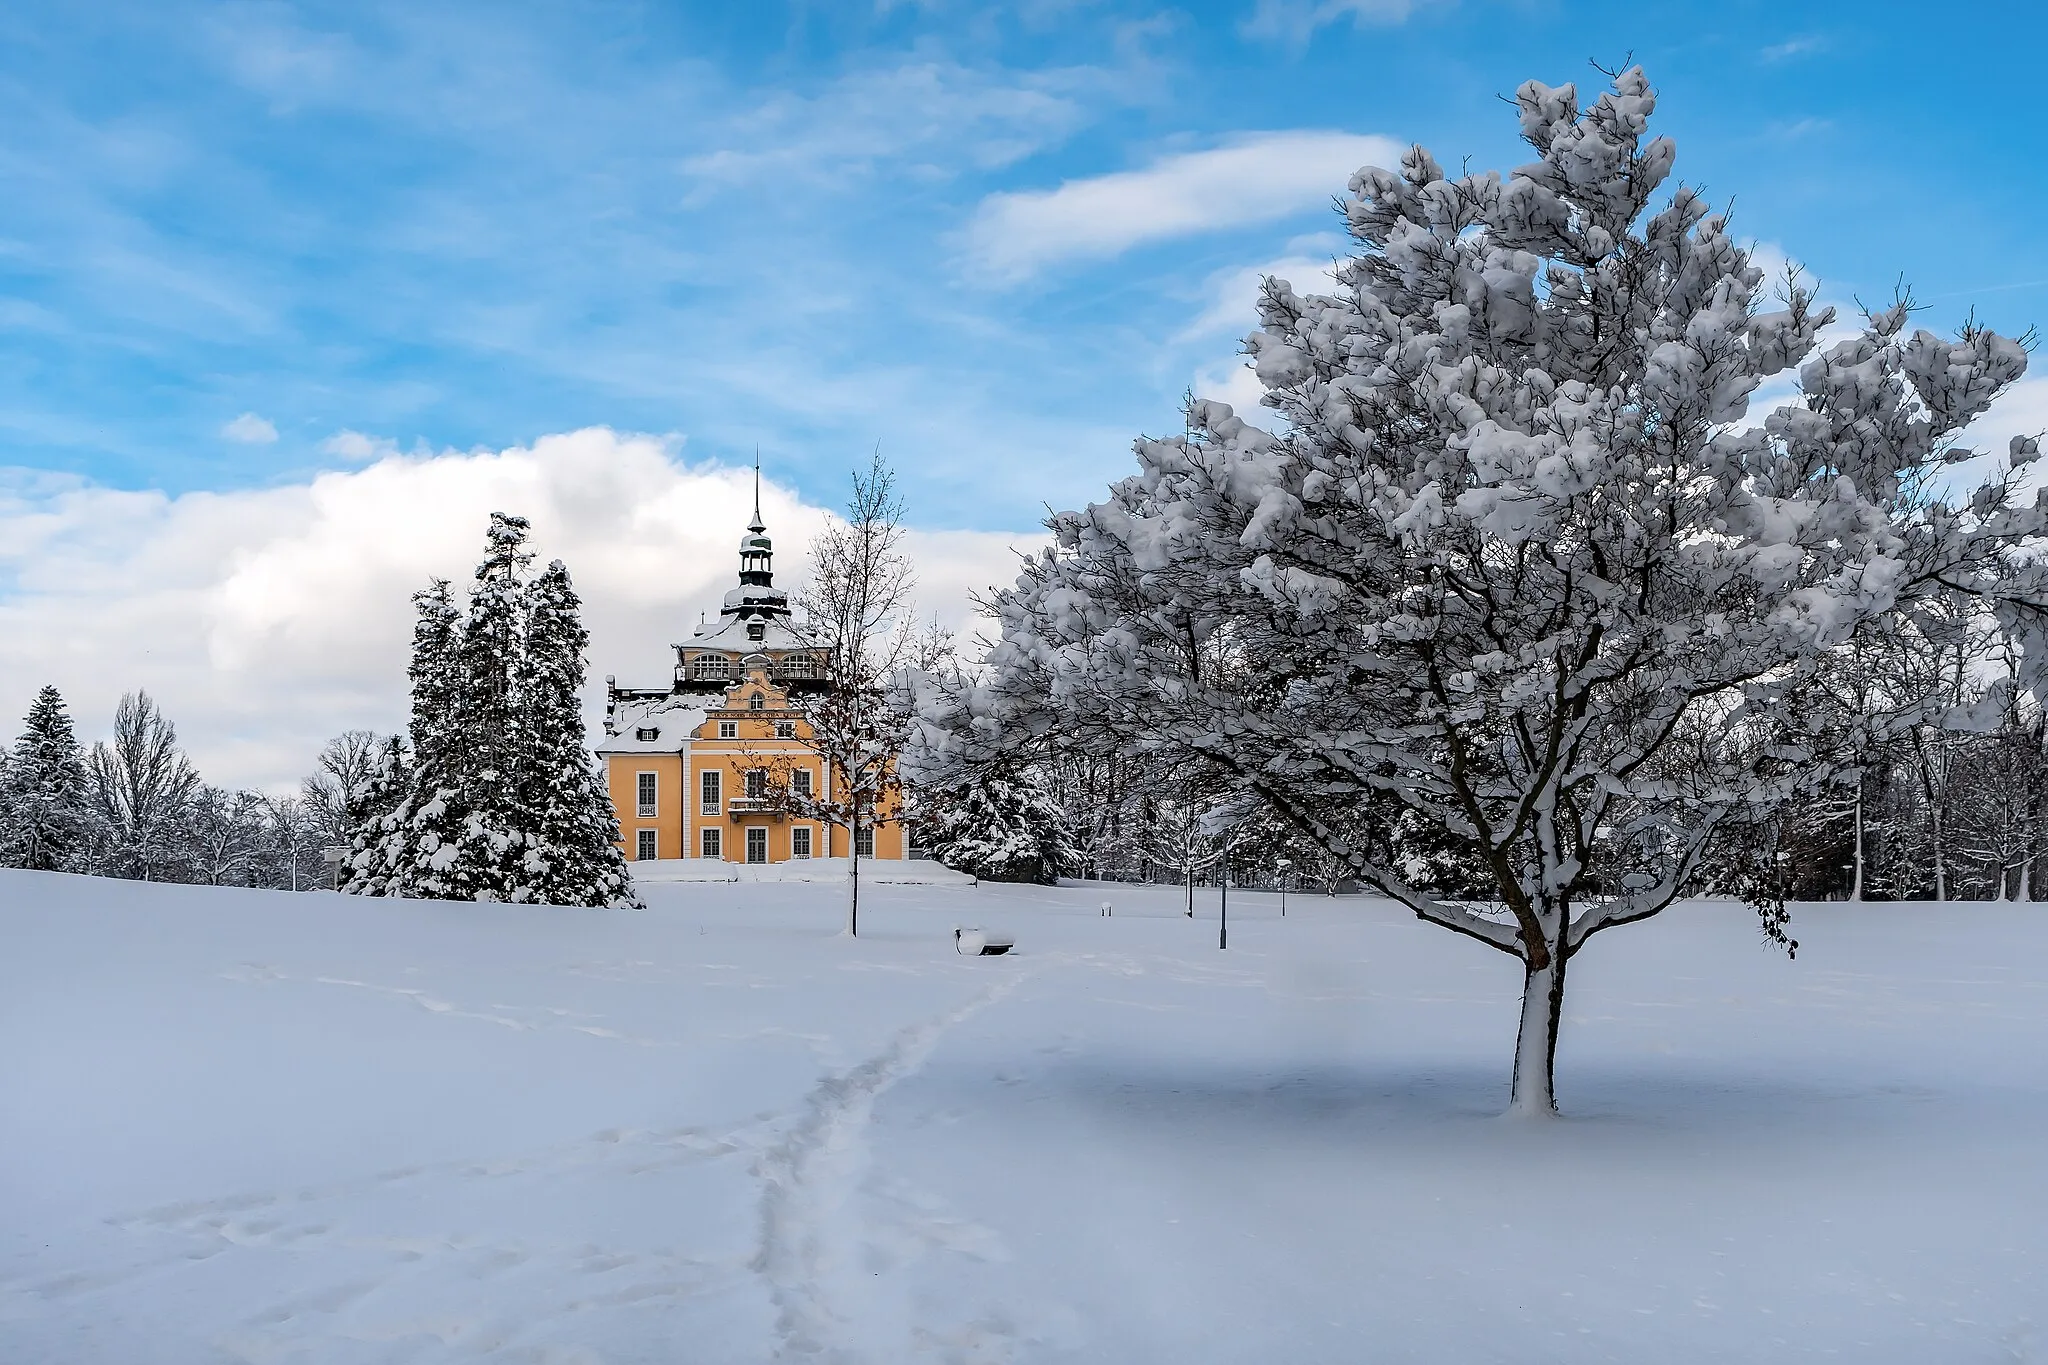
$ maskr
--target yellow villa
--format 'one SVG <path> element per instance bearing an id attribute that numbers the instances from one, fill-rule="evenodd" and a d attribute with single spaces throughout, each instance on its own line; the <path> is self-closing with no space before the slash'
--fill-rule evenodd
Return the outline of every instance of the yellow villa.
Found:
<path id="1" fill-rule="evenodd" d="M 794 628 L 786 595 L 772 584 L 772 542 L 761 519 L 757 496 L 754 517 L 740 546 L 739 585 L 726 594 L 717 622 L 700 623 L 689 642 L 677 645 L 673 679 L 665 685 L 632 688 L 608 676 L 604 739 L 599 746 L 627 857 L 640 862 L 688 858 L 760 864 L 848 856 L 846 829 L 784 814 L 769 785 L 786 781 L 792 792 L 831 800 L 836 775 L 809 743 L 810 730 L 789 701 L 824 684 L 825 658 Z M 891 817 L 894 802 L 883 802 L 874 828 L 862 830 L 862 858 L 903 859 L 910 855 L 906 829 Z"/>

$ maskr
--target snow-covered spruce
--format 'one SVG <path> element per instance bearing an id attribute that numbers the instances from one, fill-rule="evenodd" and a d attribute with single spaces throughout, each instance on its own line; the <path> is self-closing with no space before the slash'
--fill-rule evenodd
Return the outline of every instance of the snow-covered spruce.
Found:
<path id="1" fill-rule="evenodd" d="M 974 774 L 961 788 L 917 792 L 913 814 L 925 845 L 941 864 L 988 881 L 1052 884 L 1075 859 L 1062 808 L 1042 778 L 1035 771 L 1009 772 L 994 769 Z"/>
<path id="2" fill-rule="evenodd" d="M 47 684 L 37 694 L 25 718 L 23 731 L 0 772 L 0 866 L 46 871 L 71 870 L 86 845 L 89 815 L 86 772 L 81 750 L 62 697 L 55 687 Z"/>
<path id="3" fill-rule="evenodd" d="M 358 800 L 366 819 L 353 842 L 347 890 L 360 894 L 592 906 L 637 907 L 617 838 L 616 818 L 584 742 L 577 695 L 583 680 L 585 635 L 567 571 L 558 561 L 529 583 L 526 519 L 494 512 L 467 613 L 459 616 L 444 579 L 416 595 L 409 761 L 402 747 L 391 743 Z"/>
<path id="4" fill-rule="evenodd" d="M 1964 428 L 2026 369 L 2022 345 L 1972 324 L 1951 340 L 1910 328 L 1906 302 L 1870 314 L 1858 335 L 1815 353 L 1831 317 L 1792 276 L 1772 286 L 1700 196 L 1682 186 L 1651 211 L 1676 155 L 1671 140 L 1646 136 L 1655 97 L 1639 68 L 1583 110 L 1573 87 L 1525 83 L 1515 101 L 1535 160 L 1510 172 L 1450 175 L 1423 149 L 1353 176 L 1344 212 L 1359 249 L 1326 297 L 1267 280 L 1247 352 L 1285 433 L 1262 432 L 1218 402 L 1191 403 L 1186 436 L 1137 443 L 1138 470 L 1099 504 L 1049 520 L 1055 543 L 992 602 L 1001 632 L 983 680 L 927 680 L 905 765 L 913 779 L 946 783 L 1057 727 L 1071 742 L 1143 750 L 1259 798 L 1419 916 L 1521 960 L 1526 976 L 1511 1109 L 1549 1114 L 1566 963 L 1596 933 L 1664 910 L 1716 846 L 1768 845 L 1779 816 L 1853 765 L 1815 679 L 1832 651 L 1940 598 L 1997 612 L 2020 652 L 2023 686 L 2043 676 L 2045 571 L 2015 553 L 2048 519 L 2017 498 L 2014 468 L 2038 455 L 2024 439 L 1984 487 L 1951 497 L 1934 477 Z M 1430 893 L 1383 833 L 1405 818 L 1441 834 L 1430 850 L 1489 888 L 1485 903 Z M 1754 420 L 1747 403 L 1762 380 L 1797 366 L 1801 398 Z"/>

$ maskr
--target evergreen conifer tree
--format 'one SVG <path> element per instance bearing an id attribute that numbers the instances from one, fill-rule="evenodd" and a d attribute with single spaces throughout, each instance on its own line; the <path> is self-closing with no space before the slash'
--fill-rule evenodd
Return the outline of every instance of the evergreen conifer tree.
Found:
<path id="1" fill-rule="evenodd" d="M 551 562 L 530 586 L 527 636 L 517 683 L 516 733 L 519 744 L 510 788 L 527 842 L 520 882 L 511 898 L 557 905 L 600 907 L 638 907 L 619 842 L 621 829 L 602 778 L 585 743 L 580 704 L 587 634 L 580 620 L 580 602 L 562 561 Z"/>
<path id="2" fill-rule="evenodd" d="M 46 684 L 34 699 L 0 785 L 0 865 L 43 871 L 69 870 L 86 840 L 88 815 L 86 772 L 80 747 L 59 691 Z"/>
<path id="3" fill-rule="evenodd" d="M 410 723 L 411 763 L 395 742 L 386 749 L 364 795 L 363 821 L 354 839 L 350 879 L 343 889 L 356 894 L 425 897 L 457 896 L 458 890 L 451 878 L 454 841 L 446 836 L 458 826 L 451 820 L 451 804 L 457 802 L 455 745 L 451 737 L 450 714 L 459 685 L 454 667 L 460 620 L 446 579 L 436 579 L 413 599 L 416 612 L 412 656 L 408 670 L 412 699 Z"/>
<path id="4" fill-rule="evenodd" d="M 1074 861 L 1074 852 L 1063 809 L 1037 773 L 996 770 L 979 774 L 953 790 L 925 794 L 919 804 L 925 807 L 922 829 L 926 845 L 943 865 L 991 881 L 1053 884 L 1062 866 Z"/>
<path id="5" fill-rule="evenodd" d="M 410 758 L 394 736 L 353 803 L 359 820 L 347 890 L 363 894 L 466 900 L 501 900 L 588 906 L 637 906 L 618 841 L 617 816 L 584 742 L 580 706 L 587 638 L 567 569 L 558 562 L 529 582 L 526 519 L 495 513 L 466 613 L 458 612 L 444 579 L 415 596 Z"/>
<path id="6" fill-rule="evenodd" d="M 525 542 L 530 523 L 523 517 L 493 512 L 467 615 L 456 638 L 453 656 L 454 692 L 447 711 L 449 742 L 454 758 L 451 786 L 457 801 L 441 818 L 443 842 L 457 842 L 460 851 L 449 868 L 463 880 L 461 899 L 507 900 L 520 888 L 533 816 L 519 808 L 515 771 L 523 737 L 516 686 L 525 644 L 527 606 L 524 572 L 533 557 Z"/>

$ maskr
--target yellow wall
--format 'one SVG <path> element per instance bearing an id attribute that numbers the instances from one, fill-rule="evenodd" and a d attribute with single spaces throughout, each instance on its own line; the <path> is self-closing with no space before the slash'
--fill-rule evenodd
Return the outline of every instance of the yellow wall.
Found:
<path id="1" fill-rule="evenodd" d="M 683 857 L 684 815 L 683 765 L 679 755 L 640 754 L 608 756 L 608 789 L 621 826 L 623 846 L 629 858 L 637 856 L 638 831 L 651 828 L 657 832 L 657 855 L 661 858 Z M 657 775 L 656 814 L 652 819 L 638 816 L 637 797 L 638 773 L 653 772 Z"/>

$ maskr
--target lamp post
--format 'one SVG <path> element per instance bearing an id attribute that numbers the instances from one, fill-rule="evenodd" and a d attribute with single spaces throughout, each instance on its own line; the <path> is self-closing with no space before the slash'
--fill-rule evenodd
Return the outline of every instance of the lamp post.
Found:
<path id="1" fill-rule="evenodd" d="M 1229 869 L 1228 864 L 1228 849 L 1227 844 L 1220 864 L 1219 939 L 1219 950 L 1227 949 L 1227 898 Z"/>
<path id="2" fill-rule="evenodd" d="M 1290 860 L 1283 858 L 1276 861 L 1276 866 L 1280 875 L 1280 915 L 1285 918 L 1286 912 L 1287 880 L 1293 864 Z"/>

